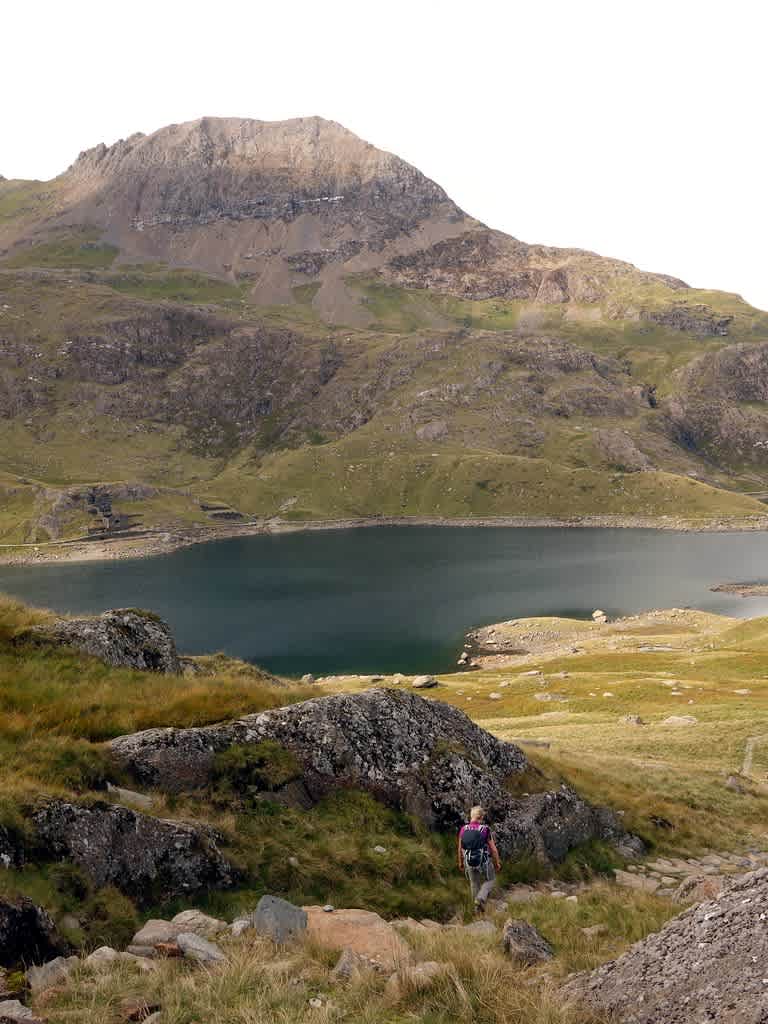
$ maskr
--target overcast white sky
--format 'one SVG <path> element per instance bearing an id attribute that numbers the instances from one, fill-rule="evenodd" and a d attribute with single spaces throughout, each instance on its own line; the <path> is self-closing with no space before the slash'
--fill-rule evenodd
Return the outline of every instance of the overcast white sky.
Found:
<path id="1" fill-rule="evenodd" d="M 768 310 L 765 135 L 768 5 L 758 0 L 475 0 L 378 0 L 294 0 L 290 2 L 158 0 L 114 4 L 100 0 L 48 0 L 24 4 L 0 3 L 2 125 L 0 132 L 0 175 L 49 179 L 62 171 L 84 147 L 205 115 L 276 119 L 317 114 L 339 121 L 377 146 L 394 151 L 439 182 L 467 212 L 526 241 L 581 247 L 682 277 L 692 285 L 736 291 Z"/>

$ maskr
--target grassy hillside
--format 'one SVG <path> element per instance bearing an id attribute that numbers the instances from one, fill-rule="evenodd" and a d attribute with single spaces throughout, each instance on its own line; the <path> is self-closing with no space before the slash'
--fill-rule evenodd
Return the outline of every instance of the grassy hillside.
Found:
<path id="1" fill-rule="evenodd" d="M 724 350 L 768 344 L 768 317 L 730 294 L 674 289 L 632 275 L 616 277 L 606 298 L 591 304 L 465 299 L 386 283 L 375 276 L 350 276 L 345 286 L 371 320 L 364 328 L 324 322 L 316 308 L 318 284 L 296 286 L 290 305 L 256 305 L 246 284 L 158 264 L 122 265 L 88 228 L 11 251 L 0 262 L 0 496 L 0 542 L 41 541 L 51 534 L 46 520 L 61 491 L 86 482 L 137 481 L 179 491 L 165 517 L 132 507 L 158 524 L 199 522 L 198 498 L 228 501 L 250 515 L 287 514 L 293 519 L 395 514 L 570 516 L 595 513 L 698 518 L 761 515 L 768 474 L 760 439 L 768 430 L 760 400 L 721 397 L 718 379 L 709 385 L 690 368 Z M 725 335 L 709 335 L 665 323 L 668 309 L 731 318 Z M 40 194 L 4 182 L 0 210 L 33 197 Z M 59 536 L 78 536 L 84 521 L 76 514 L 64 517 Z M 761 368 L 743 370 L 759 391 Z"/>
<path id="2" fill-rule="evenodd" d="M 621 809 L 627 827 L 644 836 L 653 854 L 684 856 L 766 847 L 768 745 L 756 745 L 752 765 L 736 793 L 724 783 L 742 764 L 747 737 L 768 734 L 768 619 L 740 622 L 692 612 L 669 612 L 603 626 L 553 619 L 523 621 L 516 629 L 544 639 L 534 652 L 474 671 L 443 676 L 430 697 L 451 702 L 502 737 L 539 743 L 526 751 L 551 784 L 565 778 L 593 799 Z M 365 1023 L 412 1020 L 445 1024 L 459 1016 L 475 1024 L 605 1024 L 561 1005 L 555 985 L 568 972 L 599 964 L 662 924 L 677 909 L 665 899 L 611 885 L 609 869 L 622 863 L 608 851 L 597 847 L 574 852 L 559 870 L 560 879 L 588 881 L 574 903 L 539 894 L 513 911 L 537 925 L 556 947 L 553 963 L 521 974 L 498 950 L 497 939 L 448 929 L 411 938 L 420 956 L 449 964 L 448 977 L 423 991 L 408 991 L 395 1005 L 376 975 L 342 987 L 330 972 L 336 956 L 309 944 L 283 955 L 257 937 L 223 941 L 229 964 L 210 975 L 170 960 L 145 976 L 126 965 L 97 970 L 84 967 L 37 1006 L 51 1024 L 94 1024 L 117 1011 L 122 1000 L 136 995 L 161 1004 L 167 1023 L 294 1020 L 314 997 L 324 1001 L 316 1019 Z M 173 678 L 115 669 L 59 648 L 28 646 L 24 630 L 49 616 L 7 599 L 0 603 L 0 759 L 3 785 L 0 826 L 23 833 L 27 811 L 47 792 L 91 800 L 107 780 L 119 782 L 102 754 L 100 742 L 122 732 L 157 725 L 199 725 L 324 692 L 358 689 L 359 680 L 329 679 L 310 689 L 276 684 L 258 670 L 222 657 L 198 659 L 211 675 Z M 225 785 L 194 801 L 157 797 L 152 813 L 213 822 L 227 835 L 226 851 L 246 872 L 247 882 L 236 893 L 212 895 L 201 905 L 225 917 L 252 906 L 262 891 L 282 894 L 295 901 L 369 907 L 389 916 L 444 917 L 464 908 L 463 883 L 453 864 L 452 837 L 441 837 L 357 792 L 338 792 L 310 811 L 296 812 L 269 804 L 247 805 Z M 87 947 L 128 941 L 140 917 L 134 906 L 113 889 L 94 891 L 75 873 L 43 860 L 20 871 L 3 871 L 1 891 L 28 893 L 57 916 L 75 913 L 81 924 L 70 936 Z M 506 866 L 501 884 L 540 877 L 541 867 L 527 863 Z M 686 727 L 663 725 L 666 716 L 692 713 L 699 721 Z M 620 718 L 639 713 L 646 725 L 628 725 Z M 150 911 L 151 916 L 182 909 L 180 904 Z M 385 859 L 371 851 L 378 842 L 388 849 Z M 298 868 L 287 863 L 286 851 L 296 855 Z M 557 698 L 542 703 L 535 693 Z"/>

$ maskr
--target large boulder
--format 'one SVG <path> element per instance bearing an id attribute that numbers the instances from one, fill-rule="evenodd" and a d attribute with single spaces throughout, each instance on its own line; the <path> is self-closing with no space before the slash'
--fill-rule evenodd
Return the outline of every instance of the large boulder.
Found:
<path id="1" fill-rule="evenodd" d="M 568 787 L 519 799 L 510 796 L 506 782 L 525 771 L 534 772 L 521 748 L 501 740 L 476 725 L 463 712 L 443 702 L 426 700 L 412 693 L 376 688 L 361 693 L 326 696 L 207 727 L 186 729 L 154 729 L 117 738 L 110 743 L 114 760 L 143 784 L 174 793 L 208 785 L 214 776 L 217 755 L 236 745 L 252 746 L 269 741 L 290 752 L 296 760 L 298 777 L 285 782 L 284 793 L 312 802 L 340 786 L 363 788 L 385 802 L 413 814 L 432 828 L 455 829 L 465 820 L 469 807 L 480 802 L 488 811 L 502 855 L 532 854 L 544 859 L 560 860 L 573 846 L 593 838 L 618 840 L 625 835 L 617 818 L 609 810 L 592 808 Z M 270 797 L 279 799 L 282 793 L 273 790 Z"/>
<path id="2" fill-rule="evenodd" d="M 47 912 L 26 898 L 20 897 L 16 898 L 0 897 L 0 966 L 13 967 L 23 964 L 38 964 L 69 952 L 68 944 L 58 935 L 53 921 Z"/>
<path id="3" fill-rule="evenodd" d="M 670 921 L 660 932 L 650 935 L 618 958 L 589 973 L 577 975 L 565 985 L 564 995 L 578 1000 L 624 1024 L 691 1024 L 702 1020 L 710 1024 L 762 1024 L 766 1019 L 766 964 L 768 960 L 768 869 L 762 869 L 739 879 L 716 898 L 697 905 Z"/>
<path id="4" fill-rule="evenodd" d="M 62 619 L 48 625 L 35 627 L 23 635 L 23 639 L 70 646 L 84 653 L 92 655 L 111 665 L 168 674 L 179 674 L 182 670 L 174 639 L 169 627 L 162 619 L 150 612 L 133 609 L 114 609 L 92 618 Z"/>
<path id="5" fill-rule="evenodd" d="M 390 803 L 400 805 L 432 823 L 455 823 L 473 802 L 493 806 L 502 792 L 501 781 L 529 767 L 523 751 L 490 735 L 456 708 L 403 692 L 377 688 L 357 694 L 341 694 L 317 698 L 208 727 L 184 729 L 153 729 L 112 740 L 111 749 L 115 760 L 143 784 L 173 792 L 205 785 L 211 781 L 216 754 L 235 745 L 252 745 L 273 740 L 293 753 L 301 765 L 304 784 L 314 800 L 341 785 L 365 788 Z"/>
<path id="6" fill-rule="evenodd" d="M 52 858 L 73 862 L 81 868 L 95 886 L 114 885 L 141 906 L 187 896 L 202 890 L 230 887 L 235 881 L 235 871 L 218 849 L 221 834 L 206 826 L 150 817 L 124 807 L 99 802 L 91 805 L 79 805 L 53 799 L 36 811 L 32 818 L 38 840 Z"/>
<path id="7" fill-rule="evenodd" d="M 307 938 L 325 949 L 342 951 L 349 950 L 361 957 L 365 957 L 369 964 L 383 971 L 393 971 L 399 966 L 410 962 L 413 958 L 412 952 L 393 926 L 374 912 L 358 909 L 344 909 L 327 912 L 320 906 L 310 906 L 303 908 L 307 916 Z"/>

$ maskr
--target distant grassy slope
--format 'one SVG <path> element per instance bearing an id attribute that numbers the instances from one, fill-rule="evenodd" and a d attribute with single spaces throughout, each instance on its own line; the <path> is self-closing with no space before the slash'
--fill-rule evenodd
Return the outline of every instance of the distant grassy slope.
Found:
<path id="1" fill-rule="evenodd" d="M 234 464 L 213 481 L 211 487 L 238 506 L 257 516 L 280 513 L 287 518 L 341 518 L 376 514 L 495 515 L 577 516 L 592 513 L 702 518 L 764 514 L 765 506 L 751 497 L 718 490 L 687 478 L 656 472 L 624 474 L 566 467 L 549 460 L 516 457 L 485 451 L 431 451 L 396 448 L 384 453 L 383 445 L 351 440 L 271 455 L 256 467 Z M 297 500 L 281 512 L 285 499 Z"/>
<path id="2" fill-rule="evenodd" d="M 313 306 L 319 285 L 312 282 L 294 288 L 294 305 L 254 306 L 244 284 L 154 264 L 111 266 L 114 254 L 85 229 L 10 250 L 0 266 L 0 467 L 15 484 L 27 478 L 52 489 L 105 480 L 136 480 L 220 498 L 247 512 L 303 518 L 388 514 L 571 516 L 596 513 L 701 518 L 761 514 L 766 506 L 744 492 L 768 490 L 768 468 L 756 448 L 719 463 L 672 432 L 665 407 L 652 407 L 639 395 L 654 387 L 658 404 L 675 399 L 679 371 L 699 356 L 738 343 L 768 342 L 768 316 L 726 293 L 674 289 L 630 275 L 612 280 L 608 297 L 596 304 L 542 304 L 494 299 L 475 301 L 395 286 L 368 275 L 350 276 L 346 285 L 374 320 L 364 330 L 323 323 Z M 220 334 L 167 368 L 150 354 L 133 384 L 81 379 L 67 356 L 72 337 L 98 335 L 104 324 L 137 321 L 185 309 L 216 321 Z M 239 330 L 277 332 L 272 358 L 282 397 L 275 399 L 253 360 L 197 403 L 206 379 L 218 373 L 234 335 Z M 664 309 L 671 303 L 682 308 L 705 305 L 718 315 L 732 316 L 727 336 L 702 337 L 640 318 L 640 311 Z M 35 523 L 46 510 L 22 488 L 0 502 L 0 540 L 45 539 L 45 527 Z M 37 183 L 0 183 L 0 216 L 34 215 L 52 199 Z M 563 369 L 546 350 L 563 342 L 596 357 L 595 365 Z M 288 330 L 303 348 L 282 368 L 280 332 Z M 167 520 L 197 522 L 194 506 L 181 498 Z M 621 448 L 629 445 L 629 461 L 653 467 L 650 472 L 628 472 Z M 744 408 L 760 418 L 763 403 L 731 403 L 736 416 Z M 143 412 L 142 394 L 155 400 L 152 411 Z"/>

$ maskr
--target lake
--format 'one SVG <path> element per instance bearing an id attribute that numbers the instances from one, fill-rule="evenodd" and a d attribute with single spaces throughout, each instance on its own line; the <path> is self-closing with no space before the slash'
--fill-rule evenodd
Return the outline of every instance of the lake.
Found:
<path id="1" fill-rule="evenodd" d="M 183 653 L 202 653 L 222 650 L 284 674 L 447 671 L 454 666 L 466 631 L 475 626 L 521 616 L 558 615 L 588 618 L 598 606 L 613 616 L 657 608 L 689 606 L 744 617 L 768 614 L 768 600 L 710 592 L 717 582 L 768 579 L 768 533 L 686 534 L 641 530 L 384 527 L 239 538 L 199 545 L 159 557 L 116 562 L 0 568 L 0 589 L 28 602 L 71 613 L 96 612 L 112 607 L 145 607 L 168 619 Z"/>

